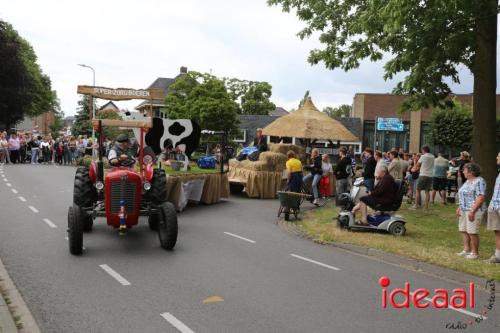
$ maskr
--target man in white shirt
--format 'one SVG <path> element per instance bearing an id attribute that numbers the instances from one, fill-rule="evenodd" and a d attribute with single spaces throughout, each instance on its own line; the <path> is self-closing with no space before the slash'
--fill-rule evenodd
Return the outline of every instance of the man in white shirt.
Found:
<path id="1" fill-rule="evenodd" d="M 430 154 L 430 147 L 426 145 L 421 148 L 422 154 L 416 166 L 419 168 L 419 177 L 417 181 L 416 202 L 414 208 L 418 208 L 419 205 L 421 205 L 421 191 L 425 191 L 426 196 L 425 199 L 425 209 L 428 209 L 429 205 L 430 197 L 430 193 L 432 185 L 432 180 L 434 168 L 434 163 L 435 159 L 434 155 Z"/>

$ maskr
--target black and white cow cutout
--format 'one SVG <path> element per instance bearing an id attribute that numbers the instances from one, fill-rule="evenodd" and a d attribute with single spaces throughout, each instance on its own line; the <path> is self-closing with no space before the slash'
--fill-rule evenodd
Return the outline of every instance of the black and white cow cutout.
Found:
<path id="1" fill-rule="evenodd" d="M 144 139 L 146 145 L 152 148 L 156 155 L 159 155 L 164 147 L 171 143 L 174 148 L 181 144 L 185 144 L 185 154 L 189 157 L 198 148 L 201 135 L 201 129 L 197 122 L 187 119 L 167 119 L 154 117 L 152 120 L 153 122 L 153 126 L 146 134 Z M 125 113 L 125 118 L 131 120 L 140 120 L 148 117 L 143 114 L 136 111 L 129 112 Z M 133 129 L 134 135 L 137 140 L 140 141 L 140 129 Z"/>

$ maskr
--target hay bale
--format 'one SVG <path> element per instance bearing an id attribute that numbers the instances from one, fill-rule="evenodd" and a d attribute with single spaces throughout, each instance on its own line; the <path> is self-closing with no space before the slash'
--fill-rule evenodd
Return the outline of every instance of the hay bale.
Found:
<path id="1" fill-rule="evenodd" d="M 289 150 L 291 150 L 295 152 L 297 156 L 297 158 L 302 160 L 303 157 L 305 157 L 305 148 L 292 144 L 269 144 L 268 147 L 269 147 L 269 151 L 286 155 Z"/>
<path id="2" fill-rule="evenodd" d="M 230 167 L 234 167 L 236 168 L 241 167 L 241 162 L 235 159 L 230 159 L 229 161 L 229 165 Z"/>
<path id="3" fill-rule="evenodd" d="M 279 153 L 268 151 L 266 152 L 262 152 L 259 156 L 259 161 L 266 162 L 270 170 L 280 171 L 284 170 L 287 159 L 286 155 Z"/>
<path id="4" fill-rule="evenodd" d="M 240 167 L 248 170 L 255 171 L 274 171 L 268 164 L 267 162 L 263 161 L 256 161 L 244 160 L 240 162 Z"/>

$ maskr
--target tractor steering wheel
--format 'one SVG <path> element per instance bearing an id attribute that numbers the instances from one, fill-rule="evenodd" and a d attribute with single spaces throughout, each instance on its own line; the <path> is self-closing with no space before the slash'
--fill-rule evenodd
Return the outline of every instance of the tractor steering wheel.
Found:
<path id="1" fill-rule="evenodd" d="M 131 158 L 128 159 L 123 161 L 120 161 L 120 166 L 129 167 L 131 167 L 136 163 L 135 159 Z"/>

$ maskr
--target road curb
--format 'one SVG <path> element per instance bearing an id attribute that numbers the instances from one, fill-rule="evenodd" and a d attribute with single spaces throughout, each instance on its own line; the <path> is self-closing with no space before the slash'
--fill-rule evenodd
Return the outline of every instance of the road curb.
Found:
<path id="1" fill-rule="evenodd" d="M 488 279 L 461 272 L 447 268 L 424 262 L 419 261 L 415 259 L 385 252 L 381 250 L 350 244 L 330 242 L 321 242 L 306 234 L 302 228 L 295 223 L 280 221 L 277 224 L 286 231 L 311 240 L 319 244 L 335 247 L 351 253 L 368 257 L 390 264 L 397 266 L 404 267 L 408 269 L 429 275 L 460 284 L 466 284 L 472 281 L 478 287 L 482 289 L 486 289 L 486 283 Z M 496 294 L 500 295 L 500 288 L 497 288 Z M 494 281 L 499 285 L 500 281 Z"/>
<path id="2" fill-rule="evenodd" d="M 488 279 L 461 272 L 452 270 L 448 268 L 437 266 L 429 263 L 423 262 L 410 258 L 386 252 L 376 249 L 349 244 L 333 243 L 327 243 L 330 245 L 353 253 L 375 258 L 381 261 L 391 264 L 408 268 L 409 269 L 420 272 L 454 282 L 462 284 L 466 284 L 473 281 L 477 287 L 485 289 Z M 495 292 L 500 295 L 500 290 Z"/>
<path id="3" fill-rule="evenodd" d="M 22 328 L 19 332 L 34 333 L 41 333 L 41 332 L 37 324 L 30 311 L 9 275 L 0 258 L 0 285 L 9 297 L 10 307 L 14 309 L 16 316 L 19 316 L 22 324 Z M 2 314 L 2 304 L 3 298 L 0 294 L 0 333 L 5 333 L 18 332 L 16 325 L 14 324 L 14 330 L 12 331 L 6 330 L 2 332 L 3 327 L 1 325 L 4 325 Z M 5 305 L 9 319 L 14 323 L 14 321 L 8 307 Z"/>
<path id="4" fill-rule="evenodd" d="M 17 327 L 16 326 L 9 309 L 2 295 L 0 293 L 0 333 L 18 333 Z"/>

